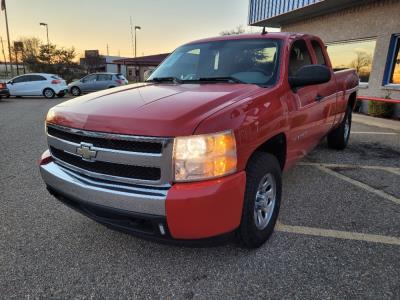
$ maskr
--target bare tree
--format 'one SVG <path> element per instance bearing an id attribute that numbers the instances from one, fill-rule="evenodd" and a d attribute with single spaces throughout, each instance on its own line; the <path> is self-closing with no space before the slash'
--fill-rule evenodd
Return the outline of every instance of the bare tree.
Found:
<path id="1" fill-rule="evenodd" d="M 361 51 L 357 51 L 356 54 L 357 57 L 351 62 L 349 66 L 357 71 L 357 73 L 359 73 L 363 70 L 361 69 L 367 67 L 371 66 L 372 62 L 372 56 L 369 54 L 365 52 Z"/>
<path id="2" fill-rule="evenodd" d="M 243 25 L 239 25 L 235 28 L 230 30 L 226 30 L 221 32 L 220 33 L 221 36 L 234 35 L 242 34 L 245 33 L 245 30 Z"/>

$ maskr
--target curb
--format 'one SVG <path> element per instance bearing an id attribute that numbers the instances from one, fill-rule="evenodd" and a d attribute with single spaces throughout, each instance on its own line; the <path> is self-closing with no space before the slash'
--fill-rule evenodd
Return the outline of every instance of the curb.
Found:
<path id="1" fill-rule="evenodd" d="M 353 122 L 362 124 L 372 126 L 394 130 L 400 132 L 400 121 L 390 120 L 379 118 L 364 115 L 358 114 L 353 114 L 352 118 Z"/>

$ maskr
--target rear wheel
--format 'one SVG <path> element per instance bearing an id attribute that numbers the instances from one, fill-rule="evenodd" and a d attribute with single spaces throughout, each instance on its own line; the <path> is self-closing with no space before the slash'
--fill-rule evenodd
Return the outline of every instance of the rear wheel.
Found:
<path id="1" fill-rule="evenodd" d="M 59 98 L 63 98 L 66 94 L 64 92 L 60 92 L 62 93 L 57 94 L 58 99 Z"/>
<path id="2" fill-rule="evenodd" d="M 352 120 L 352 108 L 349 106 L 346 111 L 345 116 L 342 122 L 339 127 L 338 127 L 329 133 L 327 137 L 328 142 L 328 146 L 333 149 L 340 150 L 341 150 L 345 149 L 348 143 L 350 136 Z"/>
<path id="3" fill-rule="evenodd" d="M 281 169 L 278 161 L 275 156 L 267 153 L 256 152 L 250 160 L 246 169 L 246 187 L 241 224 L 238 230 L 238 236 L 240 241 L 245 247 L 252 248 L 260 247 L 271 235 L 275 226 L 280 207 L 282 187 Z"/>
<path id="4" fill-rule="evenodd" d="M 46 88 L 43 92 L 44 97 L 48 99 L 51 99 L 55 97 L 55 93 L 54 90 L 50 89 L 51 88 Z"/>
<path id="5" fill-rule="evenodd" d="M 71 89 L 71 93 L 73 96 L 77 96 L 76 97 L 81 95 L 81 91 L 79 87 L 72 87 Z"/>

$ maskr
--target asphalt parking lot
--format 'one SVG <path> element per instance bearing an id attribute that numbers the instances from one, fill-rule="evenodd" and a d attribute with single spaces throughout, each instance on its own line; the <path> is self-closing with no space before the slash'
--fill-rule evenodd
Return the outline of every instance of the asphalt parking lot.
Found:
<path id="1" fill-rule="evenodd" d="M 262 248 L 250 251 L 232 244 L 209 248 L 185 248 L 154 243 L 110 230 L 84 217 L 59 203 L 48 194 L 40 177 L 36 163 L 40 155 L 46 148 L 44 129 L 44 117 L 50 107 L 64 100 L 24 99 L 7 99 L 0 102 L 0 299 L 65 298 L 83 299 L 162 298 L 287 298 L 336 298 L 400 299 L 400 131 L 354 123 L 349 147 L 343 153 L 330 150 L 323 143 L 297 166 L 285 174 L 283 202 L 276 232 Z"/>

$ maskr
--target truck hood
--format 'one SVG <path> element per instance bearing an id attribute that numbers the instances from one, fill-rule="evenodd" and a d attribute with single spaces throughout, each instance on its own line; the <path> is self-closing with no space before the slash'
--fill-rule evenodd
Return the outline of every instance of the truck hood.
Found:
<path id="1" fill-rule="evenodd" d="M 60 104 L 52 108 L 48 113 L 47 121 L 51 123 L 69 127 L 93 131 L 135 135 L 154 136 L 183 136 L 193 134 L 196 128 L 200 122 L 217 111 L 235 102 L 247 97 L 259 88 L 257 85 L 221 83 L 223 84 L 185 84 L 181 85 L 167 84 L 155 84 L 146 83 L 124 86 L 83 96 Z"/>

